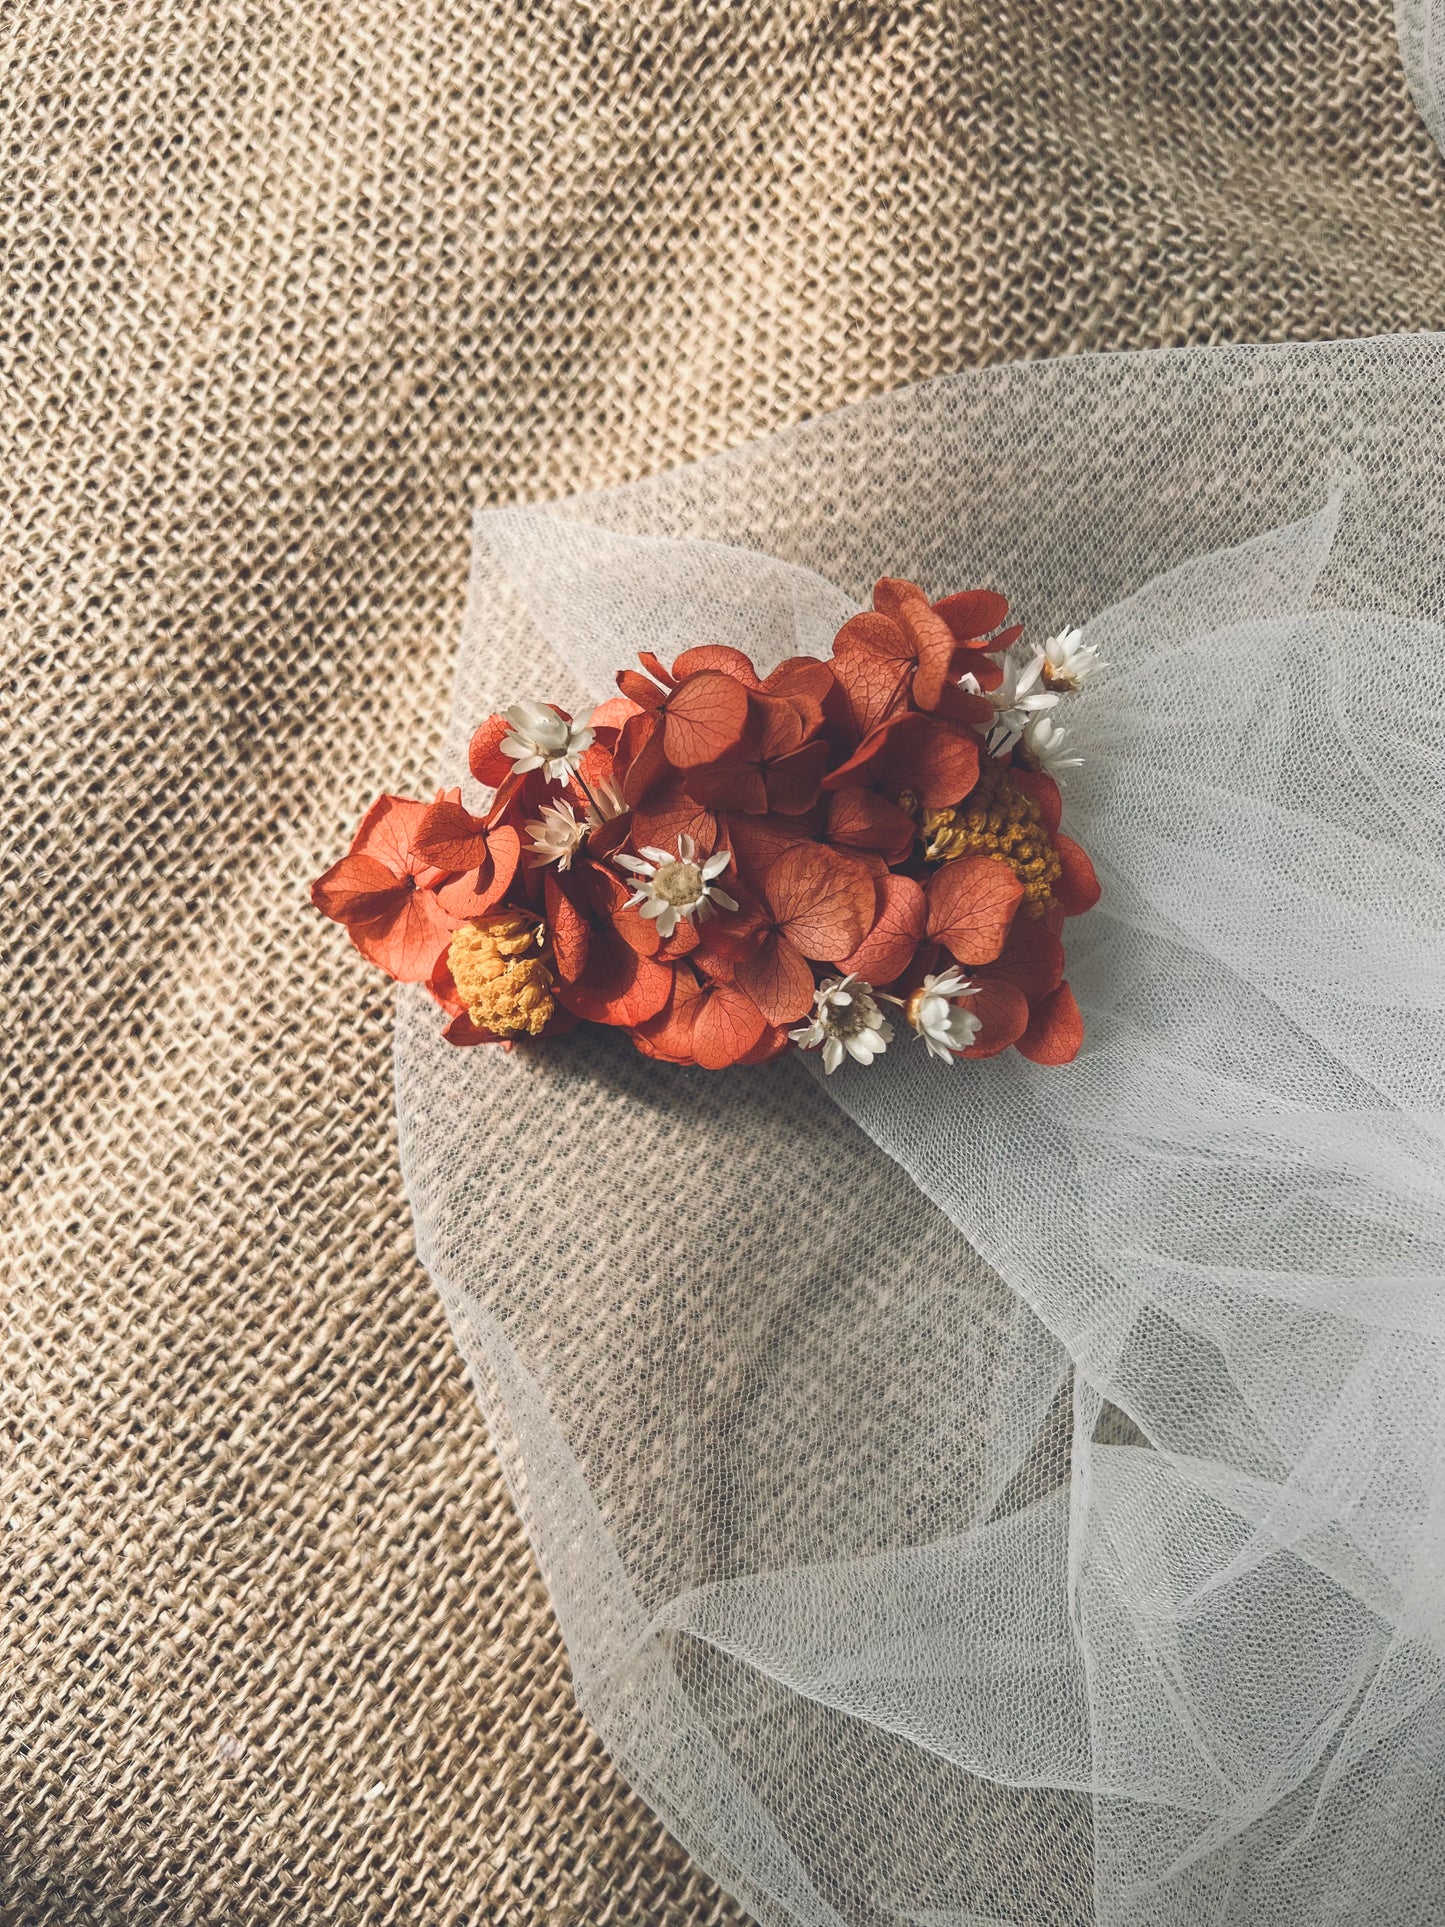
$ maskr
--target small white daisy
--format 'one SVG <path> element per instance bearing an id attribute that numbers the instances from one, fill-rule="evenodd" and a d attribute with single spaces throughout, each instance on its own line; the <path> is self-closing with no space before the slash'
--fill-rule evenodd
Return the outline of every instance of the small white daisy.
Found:
<path id="1" fill-rule="evenodd" d="M 825 1074 L 831 1074 L 847 1055 L 865 1066 L 882 1053 L 894 1035 L 869 986 L 852 975 L 825 980 L 815 991 L 813 1015 L 808 1022 L 789 1033 L 790 1039 L 804 1049 L 822 1047 Z"/>
<path id="2" fill-rule="evenodd" d="M 1044 644 L 1041 672 L 1042 680 L 1047 689 L 1062 693 L 1076 693 L 1091 674 L 1107 666 L 1099 657 L 1097 645 L 1084 644 L 1082 629 L 1072 628 L 1064 631 Z"/>
<path id="3" fill-rule="evenodd" d="M 960 997 L 978 995 L 978 987 L 951 968 L 945 972 L 926 976 L 921 986 L 904 1004 L 904 1014 L 931 1055 L 946 1062 L 951 1061 L 974 1042 L 982 1027 L 981 1020 L 971 1011 L 959 1007 L 953 1000 Z"/>
<path id="4" fill-rule="evenodd" d="M 1053 717 L 1042 714 L 1031 717 L 1024 731 L 1023 742 L 1026 756 L 1041 771 L 1056 778 L 1063 769 L 1081 766 L 1083 758 L 1067 753 L 1071 744 L 1069 731 L 1057 724 Z"/>
<path id="5" fill-rule="evenodd" d="M 595 778 L 584 781 L 578 774 L 591 801 L 587 813 L 589 824 L 594 828 L 622 814 L 627 806 L 620 793 L 609 778 Z"/>
<path id="6" fill-rule="evenodd" d="M 995 710 L 995 719 L 988 733 L 989 748 L 996 757 L 1006 754 L 1024 732 L 1032 718 L 1055 707 L 1060 699 L 1059 694 L 1039 685 L 1045 659 L 1042 650 L 1025 656 L 1011 650 L 1001 658 L 1003 680 L 997 688 L 986 693 Z"/>
<path id="7" fill-rule="evenodd" d="M 557 804 L 542 804 L 540 819 L 528 821 L 524 827 L 532 843 L 534 868 L 555 862 L 559 871 L 567 871 L 585 836 L 588 824 L 576 816 L 570 803 L 565 799 Z"/>
<path id="8" fill-rule="evenodd" d="M 630 905 L 638 907 L 642 916 L 655 920 L 662 939 L 671 938 L 680 919 L 693 918 L 700 922 L 719 908 L 736 912 L 738 902 L 718 888 L 715 881 L 730 864 L 730 851 L 720 849 L 699 864 L 693 838 L 680 834 L 676 855 L 655 846 L 644 846 L 639 857 L 620 853 L 614 860 L 638 878 Z"/>
<path id="9" fill-rule="evenodd" d="M 542 768 L 549 782 L 563 783 L 570 777 L 582 755 L 592 744 L 595 734 L 589 726 L 570 723 L 549 705 L 527 700 L 511 706 L 505 713 L 512 730 L 500 743 L 500 750 L 512 760 L 519 774 Z"/>

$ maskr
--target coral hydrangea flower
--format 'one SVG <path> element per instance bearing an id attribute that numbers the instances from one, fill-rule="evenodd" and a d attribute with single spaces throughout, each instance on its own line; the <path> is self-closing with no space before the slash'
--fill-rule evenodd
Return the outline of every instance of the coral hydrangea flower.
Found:
<path id="1" fill-rule="evenodd" d="M 754 948 L 736 964 L 736 979 L 771 1023 L 786 1024 L 796 1021 L 812 1004 L 815 986 L 810 962 L 836 963 L 859 947 L 877 912 L 872 876 L 860 861 L 818 843 L 802 840 L 786 845 L 756 868 L 757 907 L 754 913 Z"/>
<path id="2" fill-rule="evenodd" d="M 902 863 L 914 844 L 917 827 L 911 814 L 872 788 L 844 787 L 830 793 L 825 840 L 835 847 L 878 854 L 891 864 Z"/>
<path id="3" fill-rule="evenodd" d="M 970 669 L 982 686 L 997 676 L 988 654 L 1006 648 L 1019 633 L 1017 629 L 994 635 L 1008 614 L 1008 601 L 991 591 L 972 591 L 932 604 L 918 584 L 899 578 L 882 578 L 875 586 L 872 610 L 850 620 L 835 639 L 834 652 L 840 678 L 847 677 L 853 701 L 867 705 L 872 723 L 880 720 L 906 692 L 919 710 L 937 710 L 951 681 Z"/>
<path id="4" fill-rule="evenodd" d="M 708 1070 L 722 1069 L 753 1060 L 760 1046 L 767 1046 L 772 1030 L 751 1000 L 735 984 L 713 982 L 700 977 L 693 965 L 681 962 L 676 968 L 672 993 L 666 1006 L 655 1016 L 633 1027 L 633 1040 L 644 1054 L 667 1061 L 697 1065 Z"/>
<path id="5" fill-rule="evenodd" d="M 427 983 L 457 921 L 437 898 L 436 885 L 446 880 L 446 872 L 417 853 L 416 837 L 429 812 L 426 803 L 385 794 L 367 811 L 348 853 L 312 885 L 312 901 L 322 914 L 343 924 L 359 952 L 398 981 Z"/>
<path id="6" fill-rule="evenodd" d="M 416 832 L 413 849 L 420 859 L 452 874 L 436 886 L 438 899 L 453 917 L 474 917 L 484 914 L 505 897 L 515 875 L 522 847 L 515 827 L 504 823 L 490 827 L 462 805 L 458 789 L 442 793 L 428 809 Z"/>
<path id="7" fill-rule="evenodd" d="M 646 800 L 632 811 L 632 841 L 639 847 L 644 844 L 659 846 L 675 845 L 681 836 L 689 836 L 696 846 L 711 851 L 719 840 L 717 816 L 691 796 L 684 777 L 671 772 L 647 792 Z"/>
<path id="8" fill-rule="evenodd" d="M 928 935 L 946 948 L 964 966 L 990 963 L 999 955 L 1024 894 L 1024 886 L 1009 865 L 988 855 L 969 855 L 942 864 L 927 883 Z"/>
<path id="9" fill-rule="evenodd" d="M 638 712 L 622 726 L 616 749 L 623 798 L 633 807 L 642 802 L 653 785 L 672 771 L 686 771 L 728 756 L 740 744 L 749 719 L 749 691 L 737 678 L 720 670 L 704 668 L 676 678 L 651 656 L 642 657 L 649 676 L 623 670 L 617 679 L 622 692 L 638 704 Z"/>
<path id="10" fill-rule="evenodd" d="M 672 969 L 655 958 L 660 940 L 655 923 L 643 920 L 630 904 L 627 888 L 612 870 L 590 858 L 583 858 L 564 876 L 546 871 L 545 910 L 557 975 L 556 998 L 576 1016 L 606 1024 L 631 1026 L 659 1013 L 672 991 Z"/>
<path id="11" fill-rule="evenodd" d="M 1038 1063 L 1053 1066 L 1072 1062 L 1082 1046 L 1084 1034 L 1083 1018 L 1076 1000 L 1067 982 L 1063 982 L 1031 1009 L 1029 1023 L 1016 1041 L 1016 1046 L 1023 1055 Z"/>
<path id="12" fill-rule="evenodd" d="M 1066 918 L 1082 914 L 1098 903 L 1101 890 L 1091 859 L 1081 847 L 1062 832 L 1055 832 L 1054 843 L 1060 862 L 1061 872 L 1057 887 L 1057 900 Z"/>
<path id="13" fill-rule="evenodd" d="M 829 760 L 829 743 L 809 734 L 808 721 L 797 706 L 783 698 L 754 694 L 749 697 L 747 726 L 734 751 L 698 769 L 688 787 L 694 798 L 711 808 L 800 815 L 814 804 Z"/>
<path id="14" fill-rule="evenodd" d="M 824 778 L 821 788 L 830 792 L 847 788 L 872 787 L 894 802 L 905 792 L 931 808 L 958 802 L 977 782 L 980 763 L 979 740 L 971 727 L 937 716 L 906 709 L 888 718 L 864 738 L 852 755 Z"/>
<path id="15" fill-rule="evenodd" d="M 1074 629 L 1025 654 L 1003 598 L 984 589 L 933 601 L 917 583 L 885 576 L 876 584 L 872 608 L 842 625 L 829 660 L 793 656 L 762 676 L 742 650 L 704 640 L 666 663 L 646 650 L 584 723 L 552 705 L 526 700 L 484 720 L 468 746 L 471 775 L 489 793 L 478 816 L 451 790 L 429 805 L 383 797 L 347 857 L 315 885 L 315 902 L 392 974 L 425 983 L 452 1020 L 445 1035 L 457 1044 L 549 1037 L 581 1020 L 620 1027 L 646 1056 L 707 1069 L 763 1063 L 790 1047 L 820 1049 L 827 1070 L 878 1056 L 892 1035 L 883 1006 L 894 1004 L 934 1058 L 983 1058 L 1012 1047 L 1044 1064 L 1066 1063 L 1080 1049 L 1083 1022 L 1063 974 L 1062 927 L 1100 894 L 1089 857 L 1063 833 L 1057 772 L 1075 762 L 1053 712 L 1100 665 Z"/>
<path id="16" fill-rule="evenodd" d="M 872 926 L 858 948 L 840 961 L 840 968 L 876 984 L 890 984 L 908 969 L 925 934 L 927 919 L 927 898 L 921 882 L 907 875 L 890 872 L 874 876 L 875 914 Z"/>
<path id="17" fill-rule="evenodd" d="M 1064 908 L 1056 902 L 1045 918 L 1015 917 L 996 960 L 969 972 L 978 992 L 970 1006 L 981 1027 L 964 1054 L 973 1058 L 995 1056 L 1010 1047 L 1043 1064 L 1064 1064 L 1076 1057 L 1083 1040 L 1083 1025 L 1076 1001 L 1064 980 L 1064 949 L 1058 933 L 1064 919 Z"/>

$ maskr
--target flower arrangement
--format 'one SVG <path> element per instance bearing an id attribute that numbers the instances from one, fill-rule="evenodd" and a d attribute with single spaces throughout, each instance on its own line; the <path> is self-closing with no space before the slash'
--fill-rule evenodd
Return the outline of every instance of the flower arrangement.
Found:
<path id="1" fill-rule="evenodd" d="M 398 981 L 423 983 L 451 1018 L 444 1035 L 459 1046 L 553 1037 L 582 1020 L 624 1028 L 648 1057 L 711 1069 L 766 1062 L 790 1047 L 821 1050 L 824 1068 L 870 1063 L 907 1031 L 944 1063 L 1016 1049 L 1040 1064 L 1068 1063 L 1082 1045 L 1082 1018 L 1064 977 L 1063 921 L 1095 904 L 1100 890 L 1087 854 L 1062 832 L 1058 772 L 1077 763 L 1056 710 L 1100 664 L 1077 630 L 1027 649 L 1001 595 L 975 590 L 933 602 L 911 581 L 883 578 L 868 610 L 843 624 L 829 658 L 793 657 L 762 678 L 741 651 L 703 643 L 666 665 L 646 652 L 584 724 L 551 705 L 528 700 L 482 722 L 469 747 L 470 772 L 492 800 L 475 816 L 453 788 L 430 803 L 383 795 L 365 816 L 349 853 L 312 886 L 316 908 L 345 926 L 359 951 Z"/>

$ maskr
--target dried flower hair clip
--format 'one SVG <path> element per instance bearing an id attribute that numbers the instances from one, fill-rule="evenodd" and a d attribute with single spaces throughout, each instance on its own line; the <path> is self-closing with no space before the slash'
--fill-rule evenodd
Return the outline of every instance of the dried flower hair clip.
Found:
<path id="1" fill-rule="evenodd" d="M 686 650 L 668 667 L 648 653 L 583 725 L 552 705 L 528 700 L 482 722 L 469 747 L 471 775 L 493 795 L 480 817 L 451 789 L 430 804 L 385 795 L 367 813 L 349 853 L 312 886 L 315 906 L 345 926 L 360 952 L 398 981 L 424 983 L 451 1019 L 444 1035 L 457 1045 L 559 1035 L 582 1020 L 624 1028 L 648 1057 L 711 1069 L 765 1062 L 791 1047 L 821 1050 L 824 1068 L 873 1062 L 904 1029 L 942 1061 L 993 1056 L 1012 1046 L 1039 1063 L 1067 1063 L 1082 1045 L 1082 1017 L 1064 978 L 1063 921 L 1095 904 L 1100 891 L 1088 856 L 1062 832 L 1058 773 L 1078 763 L 1056 711 L 1101 664 L 1077 629 L 1027 649 L 1001 595 L 979 590 L 931 602 L 915 583 L 885 577 L 869 610 L 843 624 L 829 659 L 793 657 L 762 678 L 741 651 L 707 644 Z"/>

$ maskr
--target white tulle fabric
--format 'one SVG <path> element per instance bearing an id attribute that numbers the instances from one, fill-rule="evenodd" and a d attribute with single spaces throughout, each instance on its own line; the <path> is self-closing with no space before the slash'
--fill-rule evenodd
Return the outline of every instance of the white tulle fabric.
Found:
<path id="1" fill-rule="evenodd" d="M 821 652 L 882 571 L 911 574 L 934 591 L 998 584 L 1037 637 L 1075 618 L 1111 665 L 1074 711 L 1085 764 L 1067 787 L 1068 825 L 1096 857 L 1105 897 L 1066 933 L 1088 1045 L 1064 1071 L 1009 1058 L 948 1069 L 904 1046 L 822 1082 L 801 1059 L 716 1077 L 643 1062 L 618 1035 L 584 1030 L 549 1050 L 452 1052 L 420 993 L 402 999 L 397 1067 L 402 1146 L 420 1242 L 472 1366 L 554 1594 L 584 1704 L 628 1774 L 697 1855 L 764 1922 L 1212 1927 L 1439 1922 L 1445 1909 L 1445 557 L 1445 337 L 1085 359 L 965 374 L 867 404 L 632 489 L 482 518 L 445 777 L 460 777 L 468 728 L 504 697 L 600 698 L 633 651 L 732 642 L 759 660 Z"/>
<path id="2" fill-rule="evenodd" d="M 1445 0 L 1395 0 L 1395 23 L 1404 68 L 1414 100 L 1436 144 L 1445 150 Z"/>

